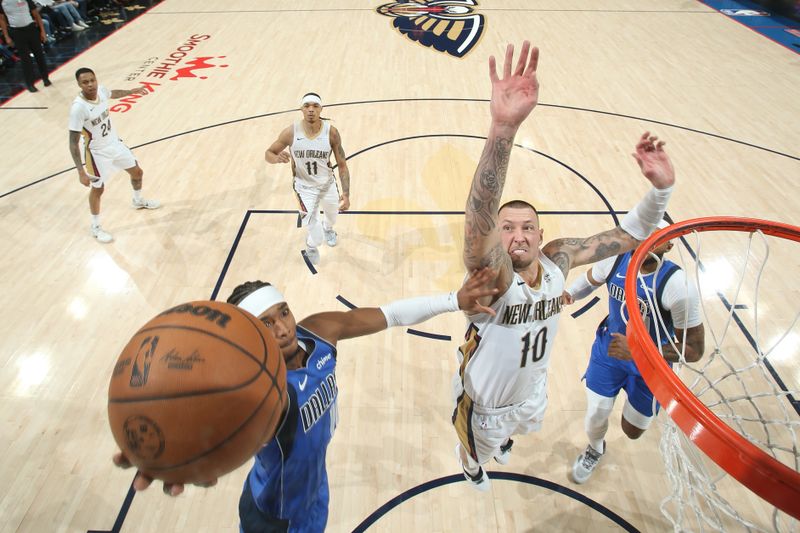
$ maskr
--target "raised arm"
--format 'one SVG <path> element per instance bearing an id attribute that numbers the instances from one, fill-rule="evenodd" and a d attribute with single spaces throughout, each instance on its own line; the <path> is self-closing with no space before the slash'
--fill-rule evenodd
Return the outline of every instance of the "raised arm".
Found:
<path id="1" fill-rule="evenodd" d="M 269 164 L 284 163 L 289 162 L 291 158 L 289 152 L 285 150 L 292 142 L 293 130 L 291 126 L 283 130 L 276 141 L 272 143 L 265 153 L 265 159 Z"/>
<path id="2" fill-rule="evenodd" d="M 472 181 L 465 209 L 465 227 L 463 261 L 469 271 L 489 265 L 499 272 L 494 285 L 503 291 L 510 284 L 513 274 L 511 259 L 503 248 L 497 226 L 498 220 L 498 209 L 504 186 L 511 151 L 515 135 L 520 125 L 537 104 L 539 87 L 536 75 L 539 53 L 538 48 L 530 49 L 530 43 L 525 40 L 513 74 L 512 69 L 514 47 L 509 44 L 506 50 L 502 79 L 498 78 L 494 56 L 489 58 L 489 73 L 492 85 L 492 94 L 490 106 L 492 121 L 484 148 Z"/>
<path id="3" fill-rule="evenodd" d="M 542 250 L 545 255 L 555 262 L 566 275 L 570 268 L 591 263 L 632 250 L 642 241 L 649 236 L 663 217 L 675 180 L 674 168 L 664 148 L 665 143 L 646 131 L 638 141 L 634 156 L 643 174 L 653 186 L 644 197 L 622 220 L 620 226 L 586 238 L 561 238 L 550 242 Z"/>
<path id="4" fill-rule="evenodd" d="M 340 196 L 340 204 L 339 208 L 342 212 L 350 208 L 350 204 L 349 196 L 350 192 L 350 176 L 346 158 L 342 145 L 341 137 L 339 132 L 335 127 L 331 127 L 330 132 L 330 141 L 333 153 L 336 161 L 343 192 Z"/>
<path id="5" fill-rule="evenodd" d="M 443 313 L 456 311 L 460 309 L 469 314 L 480 313 L 495 313 L 490 309 L 483 306 L 478 302 L 482 298 L 496 294 L 497 289 L 486 286 L 497 273 L 487 268 L 476 272 L 466 280 L 459 291 L 439 295 L 411 298 L 397 301 L 375 308 L 358 308 L 344 312 L 325 312 L 312 315 L 301 321 L 300 325 L 334 344 L 339 340 L 369 335 L 394 326 L 407 326 L 419 323 Z"/>

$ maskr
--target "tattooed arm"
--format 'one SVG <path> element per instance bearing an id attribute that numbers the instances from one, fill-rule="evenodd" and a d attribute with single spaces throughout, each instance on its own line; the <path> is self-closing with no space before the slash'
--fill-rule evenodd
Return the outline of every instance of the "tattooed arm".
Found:
<path id="1" fill-rule="evenodd" d="M 503 293 L 511 282 L 513 272 L 510 258 L 502 246 L 497 226 L 497 213 L 504 185 L 514 137 L 520 125 L 537 104 L 539 87 L 536 75 L 539 52 L 538 48 L 530 49 L 530 43 L 525 40 L 515 68 L 512 74 L 513 46 L 508 44 L 506 51 L 502 79 L 497 76 L 495 57 L 489 58 L 489 72 L 492 85 L 492 96 L 490 106 L 492 121 L 486 143 L 473 178 L 465 209 L 465 234 L 463 258 L 465 266 L 469 271 L 488 266 L 499 272 L 493 284 Z"/>
<path id="2" fill-rule="evenodd" d="M 541 251 L 557 265 L 566 276 L 570 268 L 599 261 L 608 257 L 621 254 L 633 249 L 653 231 L 662 219 L 675 181 L 675 172 L 669 157 L 663 148 L 665 143 L 646 131 L 638 141 L 633 156 L 636 160 L 644 177 L 654 186 L 637 205 L 623 218 L 621 226 L 586 238 L 575 238 L 557 239 L 547 244 Z"/>
<path id="3" fill-rule="evenodd" d="M 343 192 L 340 196 L 340 204 L 339 209 L 342 211 L 349 209 L 350 205 L 349 197 L 350 189 L 350 176 L 345 153 L 342 146 L 341 137 L 338 131 L 335 127 L 331 127 L 330 132 L 330 141 L 333 153 L 336 160 Z"/>
<path id="4" fill-rule="evenodd" d="M 599 261 L 608 257 L 619 255 L 635 248 L 640 243 L 621 228 L 617 227 L 586 238 L 562 238 L 551 241 L 541 251 L 560 268 L 566 277 L 570 268 Z"/>

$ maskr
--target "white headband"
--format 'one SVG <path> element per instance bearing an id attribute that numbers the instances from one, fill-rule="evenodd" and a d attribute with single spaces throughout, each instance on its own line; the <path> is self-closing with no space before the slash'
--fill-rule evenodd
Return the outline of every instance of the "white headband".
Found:
<path id="1" fill-rule="evenodd" d="M 241 301 L 237 306 L 242 309 L 249 312 L 257 317 L 273 306 L 286 300 L 283 296 L 275 287 L 268 285 L 260 288 L 250 294 Z"/>
<path id="2" fill-rule="evenodd" d="M 307 103 L 315 103 L 321 106 L 322 105 L 320 97 L 314 94 L 308 94 L 303 97 L 303 98 L 301 102 L 301 106 L 306 104 Z"/>

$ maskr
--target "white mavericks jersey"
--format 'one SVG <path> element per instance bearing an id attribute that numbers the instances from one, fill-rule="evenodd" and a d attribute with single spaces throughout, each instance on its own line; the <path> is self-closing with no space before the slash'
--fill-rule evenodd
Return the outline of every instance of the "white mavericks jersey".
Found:
<path id="1" fill-rule="evenodd" d="M 322 127 L 318 135 L 313 138 L 307 137 L 300 122 L 294 124 L 293 140 L 290 150 L 294 162 L 296 178 L 304 184 L 324 188 L 334 181 L 333 172 L 329 165 L 329 161 L 331 153 L 330 132 L 330 125 L 328 121 L 322 121 Z"/>
<path id="2" fill-rule="evenodd" d="M 497 315 L 479 314 L 468 318 L 470 322 L 465 337 L 465 342 L 459 349 L 461 360 L 460 373 L 464 389 L 475 404 L 486 407 L 495 408 L 517 404 L 530 398 L 539 391 L 544 392 L 551 351 L 558 326 L 565 280 L 562 271 L 546 257 L 540 254 L 540 278 L 536 287 L 530 287 L 516 272 L 509 288 L 491 307 Z"/>
<path id="3" fill-rule="evenodd" d="M 93 102 L 86 100 L 80 93 L 74 100 L 70 110 L 69 125 L 70 131 L 82 132 L 87 147 L 91 150 L 100 150 L 113 144 L 121 142 L 111 121 L 108 103 L 111 92 L 103 86 L 98 86 L 97 101 Z"/>

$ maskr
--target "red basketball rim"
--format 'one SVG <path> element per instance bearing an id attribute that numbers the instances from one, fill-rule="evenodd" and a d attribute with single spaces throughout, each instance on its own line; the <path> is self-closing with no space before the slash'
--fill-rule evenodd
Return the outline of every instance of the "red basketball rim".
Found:
<path id="1" fill-rule="evenodd" d="M 673 420 L 696 446 L 717 464 L 740 482 L 769 503 L 795 518 L 800 519 L 800 473 L 781 463 L 747 440 L 717 417 L 691 392 L 671 369 L 650 337 L 642 319 L 637 313 L 633 313 L 628 322 L 627 337 L 634 360 L 643 377 L 656 398 Z M 676 223 L 652 235 L 638 247 L 630 262 L 629 272 L 638 272 L 647 255 L 646 251 L 665 242 L 694 231 L 730 231 L 751 232 L 758 230 L 765 234 L 800 242 L 800 227 L 764 220 L 733 217 L 704 217 Z M 636 289 L 637 277 L 630 275 L 625 280 L 626 305 L 627 309 L 637 309 Z"/>

